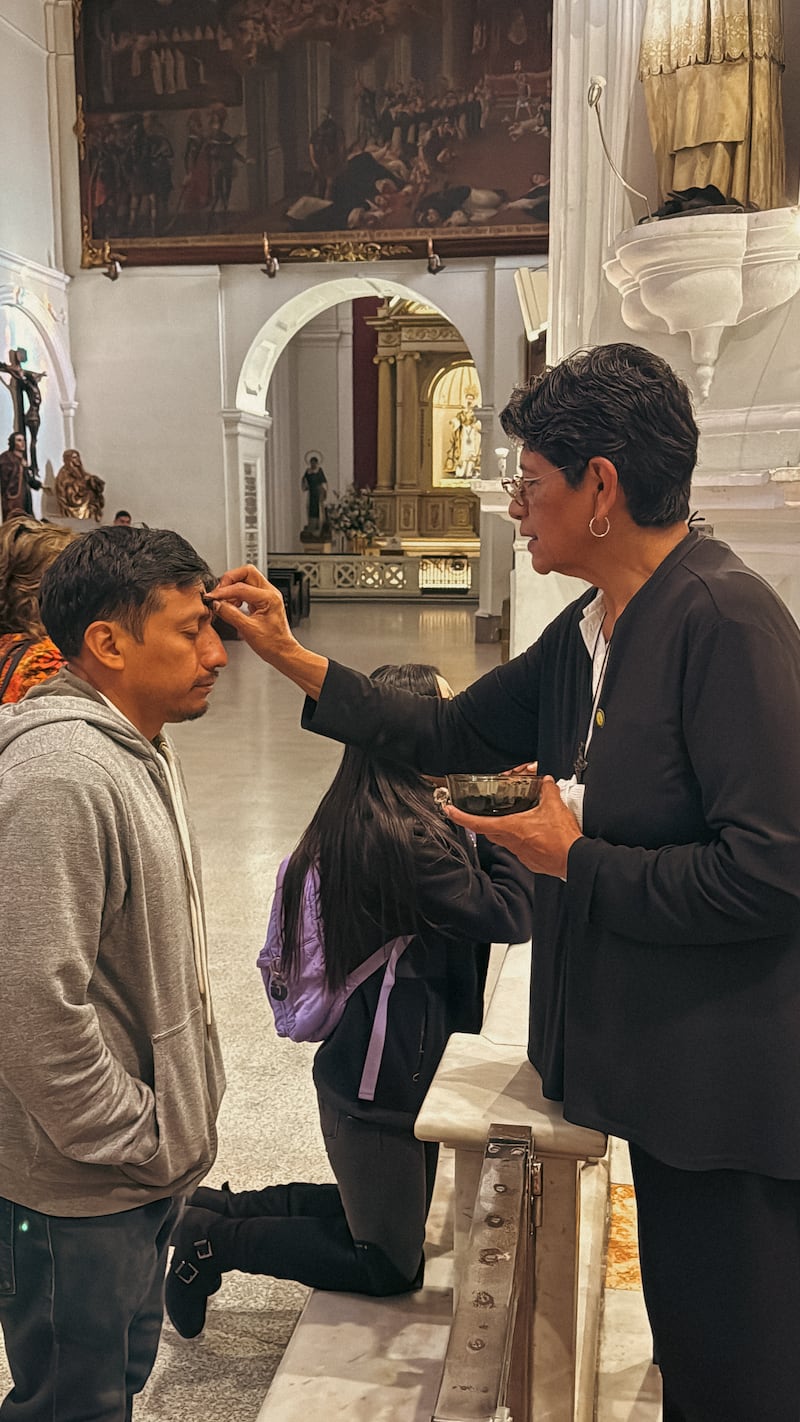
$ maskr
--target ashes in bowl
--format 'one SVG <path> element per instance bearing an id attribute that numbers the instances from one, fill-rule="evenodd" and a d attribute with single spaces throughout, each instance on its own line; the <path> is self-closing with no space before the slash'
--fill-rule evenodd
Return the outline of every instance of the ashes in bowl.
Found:
<path id="1" fill-rule="evenodd" d="M 466 774 L 447 775 L 446 780 L 451 802 L 464 812 L 478 816 L 500 816 L 528 811 L 538 804 L 541 792 L 542 776 L 521 773 L 504 775 Z"/>

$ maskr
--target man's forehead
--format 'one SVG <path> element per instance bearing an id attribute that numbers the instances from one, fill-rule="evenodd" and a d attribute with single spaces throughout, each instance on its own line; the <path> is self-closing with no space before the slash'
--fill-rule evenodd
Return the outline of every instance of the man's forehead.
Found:
<path id="1" fill-rule="evenodd" d="M 165 585 L 158 588 L 158 601 L 154 611 L 168 617 L 182 617 L 206 614 L 209 609 L 204 583 L 199 578 L 197 583 L 190 586 Z"/>

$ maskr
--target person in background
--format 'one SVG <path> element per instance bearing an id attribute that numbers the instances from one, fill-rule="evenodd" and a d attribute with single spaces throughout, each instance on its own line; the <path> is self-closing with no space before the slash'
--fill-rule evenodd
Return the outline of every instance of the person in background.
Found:
<path id="1" fill-rule="evenodd" d="M 132 518 L 130 512 L 124 509 L 120 509 L 115 513 L 112 526 L 130 526 L 132 523 Z"/>
<path id="2" fill-rule="evenodd" d="M 689 525 L 689 498 L 699 436 L 687 388 L 663 360 L 641 347 L 618 342 L 575 353 L 513 393 L 500 422 L 521 449 L 519 474 L 505 486 L 536 572 L 574 575 L 590 585 L 525 651 L 446 703 L 381 686 L 300 646 L 287 627 L 281 595 L 254 569 L 232 569 L 212 595 L 243 640 L 305 691 L 304 726 L 430 773 L 498 770 L 537 759 L 545 780 L 538 808 L 489 822 L 449 810 L 452 820 L 511 849 L 537 876 L 529 1050 L 547 1098 L 562 1101 L 566 1119 L 628 1140 L 636 1195 L 643 1288 L 664 1383 L 664 1422 L 797 1422 L 800 1393 L 800 745 L 800 628 L 774 591 L 724 544 Z"/>
<path id="3" fill-rule="evenodd" d="M 216 1151 L 215 1117 L 225 1083 L 212 1011 L 199 864 L 188 819 L 180 768 L 162 726 L 202 716 L 226 654 L 212 626 L 204 591 L 214 582 L 208 566 L 185 540 L 170 531 L 97 528 L 73 540 L 43 575 L 41 620 L 69 665 L 0 714 L 0 1295 L 0 1317 L 13 1387 L 0 1405 L 1 1422 L 130 1422 L 134 1398 L 148 1379 L 160 1339 L 167 1246 L 182 1197 L 208 1172 Z"/>
<path id="4" fill-rule="evenodd" d="M 335 777 L 294 853 L 281 866 L 266 951 L 279 966 L 267 989 L 279 999 L 313 946 L 324 950 L 326 986 L 332 993 L 372 954 L 399 938 L 409 937 L 396 961 L 396 979 L 390 993 L 382 1053 L 373 1047 L 372 1036 L 384 975 L 376 970 L 348 998 L 344 1012 L 314 1057 L 314 1075 L 322 1132 L 336 1184 L 293 1183 L 240 1192 L 199 1187 L 178 1227 L 166 1291 L 167 1312 L 182 1336 L 195 1337 L 204 1326 L 207 1301 L 229 1269 L 293 1279 L 311 1287 L 386 1296 L 422 1287 L 425 1224 L 433 1189 L 439 1147 L 415 1139 L 413 1124 L 451 1032 L 480 1030 L 489 942 L 525 942 L 531 934 L 533 877 L 513 856 L 479 836 L 477 844 L 444 818 L 434 802 L 433 787 L 416 772 L 359 749 L 346 749 Z M 433 701 L 453 693 L 431 665 L 409 664 L 379 667 L 372 675 L 377 684 L 405 688 Z"/>
<path id="5" fill-rule="evenodd" d="M 40 523 L 30 517 L 20 516 L 0 525 L 0 704 L 18 702 L 32 686 L 55 674 L 64 664 L 64 658 L 44 630 L 39 609 L 39 591 L 42 575 L 74 535 L 60 526 Z"/>

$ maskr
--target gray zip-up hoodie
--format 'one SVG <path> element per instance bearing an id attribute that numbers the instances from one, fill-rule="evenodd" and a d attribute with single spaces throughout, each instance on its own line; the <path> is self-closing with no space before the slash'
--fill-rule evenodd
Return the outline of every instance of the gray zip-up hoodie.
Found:
<path id="1" fill-rule="evenodd" d="M 215 1118 L 225 1082 L 209 1006 L 197 859 L 183 813 L 176 763 L 166 742 L 151 743 L 81 680 L 64 671 L 0 714 L 0 1196 L 46 1213 L 79 1216 L 114 1213 L 189 1189 L 208 1171 L 216 1152 Z"/>

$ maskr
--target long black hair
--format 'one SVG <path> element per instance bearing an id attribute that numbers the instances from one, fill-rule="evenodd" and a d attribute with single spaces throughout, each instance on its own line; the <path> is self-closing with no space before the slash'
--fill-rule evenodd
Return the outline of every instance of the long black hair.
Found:
<path id="1" fill-rule="evenodd" d="M 348 746 L 332 783 L 288 863 L 283 884 L 282 915 L 283 946 L 282 965 L 287 974 L 296 969 L 300 952 L 303 891 L 307 874 L 316 867 L 319 875 L 319 905 L 324 934 L 327 985 L 334 991 L 382 940 L 375 935 L 386 927 L 385 939 L 404 930 L 413 932 L 416 925 L 416 874 L 413 842 L 415 830 L 440 844 L 443 852 L 460 856 L 463 852 L 454 833 L 435 805 L 432 788 L 416 771 Z M 370 679 L 424 696 L 440 696 L 437 669 L 429 664 L 412 664 L 379 666 Z"/>

